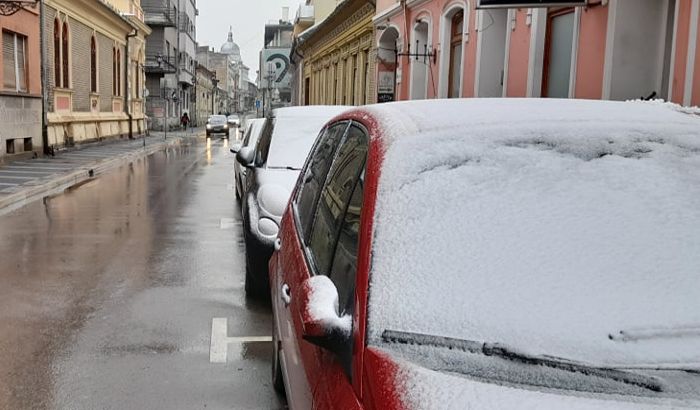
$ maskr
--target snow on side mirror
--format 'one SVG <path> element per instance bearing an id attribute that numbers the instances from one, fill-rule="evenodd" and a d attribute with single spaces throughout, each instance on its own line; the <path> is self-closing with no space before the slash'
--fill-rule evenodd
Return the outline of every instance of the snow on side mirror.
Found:
<path id="1" fill-rule="evenodd" d="M 254 150 L 250 147 L 244 147 L 240 149 L 236 155 L 236 159 L 239 163 L 245 167 L 247 167 L 251 165 L 253 161 L 254 157 Z"/>
<path id="2" fill-rule="evenodd" d="M 303 328 L 302 335 L 304 339 L 311 343 L 335 353 L 339 353 L 351 336 L 352 324 L 352 317 L 348 315 L 340 316 L 338 312 L 338 292 L 334 284 L 327 276 L 317 275 L 306 280 L 302 286 L 302 296 L 300 305 Z"/>

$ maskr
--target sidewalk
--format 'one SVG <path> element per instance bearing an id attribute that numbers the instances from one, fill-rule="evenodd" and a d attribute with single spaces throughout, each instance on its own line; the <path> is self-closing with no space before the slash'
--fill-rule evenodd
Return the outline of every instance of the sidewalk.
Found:
<path id="1" fill-rule="evenodd" d="M 137 159 L 182 143 L 184 139 L 197 136 L 201 129 L 168 132 L 166 140 L 162 132 L 151 132 L 151 136 L 144 138 L 140 137 L 132 140 L 121 140 L 90 145 L 59 152 L 56 156 L 16 161 L 0 167 L 0 215 L 18 208 L 34 200 L 60 192 L 70 187 L 84 182 L 119 166 L 130 163 Z"/>

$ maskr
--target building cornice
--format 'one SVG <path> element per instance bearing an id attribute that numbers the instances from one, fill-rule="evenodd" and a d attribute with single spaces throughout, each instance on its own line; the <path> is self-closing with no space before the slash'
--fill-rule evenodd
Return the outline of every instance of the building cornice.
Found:
<path id="1" fill-rule="evenodd" d="M 399 14 L 402 10 L 401 3 L 396 3 L 395 5 L 389 8 L 381 13 L 374 16 L 372 21 L 375 26 L 380 24 L 386 20 L 390 19 L 395 16 Z"/>
<path id="2" fill-rule="evenodd" d="M 326 19 L 318 29 L 301 42 L 296 44 L 296 48 L 303 53 L 309 51 L 317 50 L 330 43 L 342 42 L 341 37 L 348 37 L 348 35 L 342 36 L 342 34 L 351 31 L 352 28 L 364 25 L 369 23 L 365 30 L 370 32 L 374 29 L 371 23 L 371 17 L 374 12 L 374 7 L 370 2 L 365 2 L 361 7 L 353 11 L 348 18 L 343 18 L 344 15 L 341 9 L 333 16 Z M 332 27 L 330 31 L 323 30 Z M 336 20 L 340 20 L 335 26 Z M 362 21 L 367 19 L 367 22 Z M 352 2 L 346 4 L 354 3 Z"/>
<path id="3" fill-rule="evenodd" d="M 100 0 L 45 0 L 48 6 L 103 34 L 111 38 L 118 43 L 125 44 L 125 39 L 123 34 L 132 31 L 135 27 L 124 17 Z"/>

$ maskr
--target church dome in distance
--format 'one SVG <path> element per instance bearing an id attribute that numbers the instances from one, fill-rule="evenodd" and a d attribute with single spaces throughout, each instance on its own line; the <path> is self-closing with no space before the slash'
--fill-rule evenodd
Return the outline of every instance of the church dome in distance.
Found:
<path id="1" fill-rule="evenodd" d="M 237 62 L 241 62 L 241 58 L 240 49 L 238 45 L 233 41 L 233 34 L 232 29 L 230 29 L 227 40 L 221 47 L 220 52 L 223 54 L 229 55 L 233 61 Z"/>

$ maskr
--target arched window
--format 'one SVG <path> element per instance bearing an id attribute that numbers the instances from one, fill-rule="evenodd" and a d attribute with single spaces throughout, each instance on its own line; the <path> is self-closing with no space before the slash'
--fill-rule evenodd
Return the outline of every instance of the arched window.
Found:
<path id="1" fill-rule="evenodd" d="M 120 94 L 121 96 L 121 53 L 119 49 L 117 49 L 116 54 L 116 90 L 115 95 L 119 96 Z"/>
<path id="2" fill-rule="evenodd" d="M 69 43 L 69 32 L 67 22 L 64 22 L 63 26 L 62 35 L 62 60 L 61 64 L 62 70 L 62 88 L 70 88 L 69 61 L 70 56 Z"/>
<path id="3" fill-rule="evenodd" d="M 449 73 L 449 79 L 448 98 L 456 98 L 460 96 L 462 63 L 462 37 L 464 21 L 464 13 L 462 9 L 454 14 L 451 20 L 450 33 L 450 50 Z"/>
<path id="4" fill-rule="evenodd" d="M 54 61 L 54 86 L 61 88 L 61 40 L 60 42 L 61 34 L 60 32 L 61 28 L 60 23 L 57 18 L 54 22 Z"/>
<path id="5" fill-rule="evenodd" d="M 136 98 L 141 98 L 141 74 L 138 62 L 134 64 L 134 68 L 133 70 L 135 74 L 135 94 Z"/>
<path id="6" fill-rule="evenodd" d="M 97 93 L 97 48 L 95 36 L 93 35 L 91 38 L 91 50 L 90 59 L 91 81 L 91 93 Z"/>
<path id="7" fill-rule="evenodd" d="M 112 92 L 113 96 L 117 96 L 117 55 L 116 48 L 113 48 L 112 70 Z"/>

